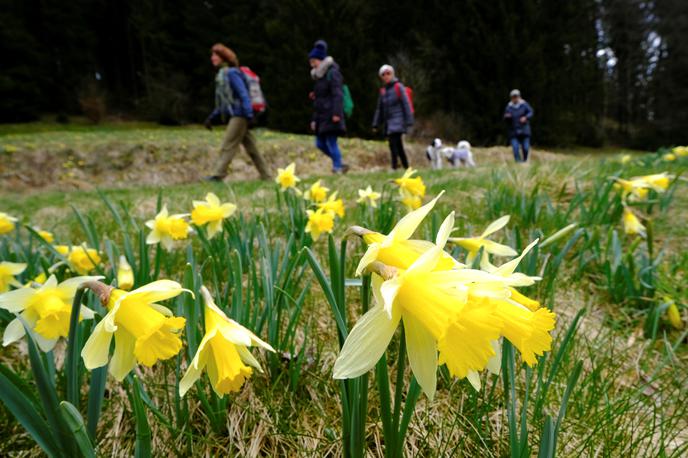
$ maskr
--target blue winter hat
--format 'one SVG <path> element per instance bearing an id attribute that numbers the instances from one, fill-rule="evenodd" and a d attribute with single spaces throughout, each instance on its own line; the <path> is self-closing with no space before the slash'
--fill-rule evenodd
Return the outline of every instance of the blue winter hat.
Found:
<path id="1" fill-rule="evenodd" d="M 323 60 L 328 56 L 327 49 L 327 43 L 323 40 L 319 40 L 314 43 L 314 47 L 309 53 L 308 58 L 310 59 L 314 58 L 315 59 Z"/>

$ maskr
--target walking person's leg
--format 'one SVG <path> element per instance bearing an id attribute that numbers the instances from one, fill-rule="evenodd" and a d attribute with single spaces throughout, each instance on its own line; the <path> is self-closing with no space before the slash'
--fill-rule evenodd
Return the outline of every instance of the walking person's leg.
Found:
<path id="1" fill-rule="evenodd" d="M 325 136 L 325 141 L 331 157 L 333 165 L 333 171 L 338 172 L 342 170 L 342 163 L 341 152 L 338 145 L 338 136 L 334 134 L 330 134 Z"/>
<path id="2" fill-rule="evenodd" d="M 329 150 L 328 145 L 326 141 L 326 136 L 321 134 L 317 134 L 316 137 L 315 143 L 317 148 L 324 154 L 329 157 L 332 158 L 332 156 Z"/>
<path id="3" fill-rule="evenodd" d="M 524 163 L 528 161 L 530 145 L 530 138 L 529 136 L 525 136 L 524 138 L 523 136 L 522 143 Z"/>
<path id="4" fill-rule="evenodd" d="M 520 151 L 520 146 L 519 139 L 515 136 L 510 138 L 510 140 L 513 152 L 514 158 L 516 162 L 521 162 Z"/>
<path id="5" fill-rule="evenodd" d="M 403 134 L 399 133 L 401 134 L 398 134 L 398 145 L 397 149 L 398 151 L 398 155 L 405 170 L 409 168 L 409 164 L 405 151 L 403 141 Z"/>
<path id="6" fill-rule="evenodd" d="M 247 129 L 246 119 L 238 117 L 232 117 L 228 123 L 220 149 L 220 162 L 215 170 L 214 177 L 223 178 L 227 175 L 227 168 L 240 148 L 240 145 L 243 139 Z"/>
<path id="7" fill-rule="evenodd" d="M 390 151 L 391 159 L 391 165 L 392 169 L 397 169 L 398 165 L 398 152 L 396 142 L 395 143 L 396 134 L 388 134 L 388 143 Z"/>
<path id="8" fill-rule="evenodd" d="M 248 155 L 249 155 L 257 169 L 262 180 L 269 180 L 271 176 L 268 166 L 260 152 L 258 150 L 256 144 L 255 139 L 250 130 L 247 130 L 244 136 L 242 143 Z"/>

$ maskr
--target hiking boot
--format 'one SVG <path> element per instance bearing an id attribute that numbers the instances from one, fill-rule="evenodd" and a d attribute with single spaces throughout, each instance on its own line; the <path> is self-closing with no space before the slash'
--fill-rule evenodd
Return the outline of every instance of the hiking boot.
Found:
<path id="1" fill-rule="evenodd" d="M 204 181 L 211 182 L 222 182 L 224 178 L 224 177 L 219 176 L 215 175 L 211 175 L 203 178 Z"/>
<path id="2" fill-rule="evenodd" d="M 336 174 L 345 174 L 349 171 L 350 167 L 346 164 L 342 164 L 342 167 L 338 169 L 333 169 L 333 173 Z"/>

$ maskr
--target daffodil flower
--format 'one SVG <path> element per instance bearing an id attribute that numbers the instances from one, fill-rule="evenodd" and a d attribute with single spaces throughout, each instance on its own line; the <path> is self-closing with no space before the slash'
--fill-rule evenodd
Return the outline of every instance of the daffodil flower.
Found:
<path id="1" fill-rule="evenodd" d="M 51 232 L 37 228 L 34 228 L 34 230 L 38 235 L 40 237 L 46 242 L 49 243 L 53 243 L 54 241 L 54 236 Z"/>
<path id="2" fill-rule="evenodd" d="M 632 158 L 633 157 L 629 154 L 628 154 L 621 156 L 621 163 L 623 164 L 627 164 L 631 162 Z"/>
<path id="3" fill-rule="evenodd" d="M 334 227 L 334 217 L 333 213 L 320 209 L 315 211 L 307 210 L 308 221 L 305 228 L 305 232 L 309 233 L 313 241 L 317 241 L 322 233 L 331 233 Z"/>
<path id="4" fill-rule="evenodd" d="M 405 215 L 387 235 L 380 234 L 357 226 L 352 227 L 351 231 L 361 236 L 368 246 L 356 269 L 356 274 L 361 275 L 368 265 L 377 260 L 386 265 L 401 269 L 407 269 L 425 252 L 434 246 L 431 242 L 420 240 L 409 240 L 418 227 L 433 208 L 438 200 L 442 196 L 443 192 L 427 204 L 416 210 Z M 443 270 L 463 266 L 445 252 L 437 268 Z"/>
<path id="5" fill-rule="evenodd" d="M 402 204 L 406 207 L 408 211 L 412 211 L 418 209 L 422 205 L 422 201 L 421 197 L 415 195 L 407 194 L 409 193 L 404 193 L 402 200 L 401 199 Z"/>
<path id="6" fill-rule="evenodd" d="M 0 212 L 0 235 L 6 234 L 14 230 L 17 219 L 5 213 Z"/>
<path id="7" fill-rule="evenodd" d="M 117 286 L 121 289 L 127 291 L 133 287 L 134 283 L 134 278 L 133 271 L 131 266 L 124 255 L 120 255 L 119 262 L 117 274 Z"/>
<path id="8" fill-rule="evenodd" d="M 8 291 L 10 286 L 21 287 L 22 285 L 14 277 L 19 274 L 23 272 L 26 268 L 28 264 L 22 263 L 16 263 L 4 261 L 0 263 L 0 294 Z"/>
<path id="9" fill-rule="evenodd" d="M 101 258 L 96 249 L 90 248 L 84 243 L 80 246 L 73 246 L 59 245 L 54 247 L 56 251 L 67 258 L 67 262 L 71 269 L 81 275 L 84 275 L 94 270 L 101 261 Z"/>
<path id="10" fill-rule="evenodd" d="M 186 239 L 191 232 L 191 228 L 188 222 L 184 218 L 188 215 L 180 214 L 169 215 L 166 204 L 153 220 L 149 220 L 145 224 L 152 231 L 147 235 L 146 244 L 154 244 L 161 243 L 165 249 L 170 250 L 174 249 L 174 241 Z"/>
<path id="11" fill-rule="evenodd" d="M 673 148 L 672 149 L 672 153 L 679 157 L 688 156 L 688 147 L 686 146 L 677 146 Z"/>
<path id="12" fill-rule="evenodd" d="M 192 222 L 198 226 L 207 224 L 208 236 L 211 238 L 221 231 L 223 220 L 235 213 L 237 206 L 232 203 L 221 203 L 219 199 L 214 193 L 211 192 L 206 195 L 206 201 L 193 201 L 193 209 L 191 215 Z"/>
<path id="13" fill-rule="evenodd" d="M 662 156 L 663 161 L 672 162 L 676 160 L 676 155 L 673 153 L 667 153 Z"/>
<path id="14" fill-rule="evenodd" d="M 327 199 L 327 195 L 330 189 L 321 185 L 321 180 L 317 180 L 304 194 L 305 199 L 316 203 L 323 202 Z"/>
<path id="15" fill-rule="evenodd" d="M 357 199 L 357 203 L 365 203 L 369 204 L 373 208 L 377 208 L 377 200 L 380 200 L 381 194 L 377 192 L 373 191 L 369 184 L 366 189 L 359 189 L 358 192 L 359 198 Z"/>
<path id="16" fill-rule="evenodd" d="M 343 218 L 345 214 L 345 208 L 344 203 L 342 199 L 337 197 L 338 192 L 336 190 L 327 200 L 318 204 L 318 208 L 326 212 L 329 212 L 341 218 Z"/>
<path id="17" fill-rule="evenodd" d="M 425 196 L 426 188 L 421 177 L 412 177 L 418 172 L 414 169 L 409 167 L 405 172 L 402 177 L 392 180 L 398 185 L 403 196 L 407 194 L 421 198 Z"/>
<path id="18" fill-rule="evenodd" d="M 663 193 L 668 189 L 671 179 L 673 179 L 673 176 L 669 175 L 665 172 L 661 173 L 642 176 L 632 178 L 631 181 L 635 183 L 639 186 L 643 186 L 648 187 L 652 189 L 658 193 Z"/>
<path id="19" fill-rule="evenodd" d="M 300 178 L 295 175 L 295 163 L 293 162 L 285 168 L 278 168 L 278 173 L 275 182 L 280 185 L 281 191 L 285 191 L 291 188 L 295 188 L 296 184 L 301 181 Z"/>
<path id="20" fill-rule="evenodd" d="M 171 358 L 178 354 L 182 347 L 181 332 L 185 324 L 185 318 L 173 316 L 170 310 L 156 303 L 168 299 L 175 297 L 185 291 L 177 282 L 166 280 L 159 280 L 129 292 L 118 289 L 112 290 L 107 305 L 108 313 L 96 326 L 86 343 L 81 354 L 86 368 L 90 370 L 108 364 L 110 343 L 114 335 L 115 348 L 109 368 L 111 374 L 120 382 L 134 367 L 137 362 L 149 367 L 154 365 L 157 361 Z"/>
<path id="21" fill-rule="evenodd" d="M 645 237 L 646 232 L 646 228 L 640 221 L 634 213 L 627 207 L 625 207 L 622 219 L 623 223 L 624 232 L 628 235 L 639 235 Z"/>
<path id="22" fill-rule="evenodd" d="M 674 328 L 679 330 L 683 328 L 683 323 L 680 312 L 674 300 L 665 296 L 664 301 L 668 302 L 668 306 L 666 310 L 667 319 L 668 319 L 670 323 Z"/>
<path id="23" fill-rule="evenodd" d="M 89 276 L 74 277 L 58 284 L 56 277 L 52 274 L 40 288 L 27 287 L 14 290 L 0 295 L 0 307 L 18 315 L 33 329 L 39 348 L 46 352 L 52 350 L 59 338 L 68 336 L 72 304 L 77 288 L 85 282 L 101 279 L 103 277 Z M 3 346 L 6 346 L 22 338 L 25 334 L 25 329 L 20 319 L 16 318 L 8 324 L 3 336 Z M 93 319 L 93 311 L 81 305 L 80 319 Z"/>
<path id="24" fill-rule="evenodd" d="M 493 241 L 486 238 L 504 227 L 510 220 L 510 215 L 505 215 L 489 224 L 480 236 L 465 238 L 461 237 L 449 238 L 449 241 L 462 247 L 468 251 L 466 258 L 466 263 L 470 266 L 478 254 L 481 248 L 483 249 L 480 265 L 483 270 L 490 271 L 496 269 L 490 262 L 489 255 L 502 256 L 516 256 L 518 253 L 511 247 Z"/>
<path id="25" fill-rule="evenodd" d="M 182 397 L 201 376 L 205 368 L 213 388 L 218 395 L 222 396 L 231 392 L 239 391 L 244 382 L 252 373 L 252 367 L 262 372 L 261 366 L 247 348 L 251 346 L 258 346 L 270 351 L 274 352 L 273 348 L 242 326 L 229 318 L 218 308 L 208 290 L 203 285 L 201 292 L 205 301 L 205 334 L 196 353 L 179 385 L 179 393 Z"/>

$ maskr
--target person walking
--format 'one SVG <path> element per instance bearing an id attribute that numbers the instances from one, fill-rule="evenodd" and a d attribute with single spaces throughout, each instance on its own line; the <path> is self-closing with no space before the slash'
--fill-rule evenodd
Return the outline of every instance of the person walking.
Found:
<path id="1" fill-rule="evenodd" d="M 393 169 L 397 169 L 399 160 L 405 170 L 409 166 L 403 143 L 403 135 L 414 122 L 413 110 L 405 86 L 396 78 L 394 68 L 390 65 L 386 64 L 379 68 L 378 74 L 383 83 L 378 99 L 377 105 L 372 124 L 374 132 L 383 124 L 384 134 L 388 139 L 391 156 L 391 165 Z"/>
<path id="2" fill-rule="evenodd" d="M 527 162 L 529 153 L 531 132 L 530 121 L 533 115 L 533 108 L 522 98 L 519 89 L 513 89 L 510 93 L 510 101 L 507 105 L 504 112 L 504 118 L 509 127 L 509 137 L 514 156 L 516 162 Z M 522 148 L 523 155 L 519 154 Z"/>
<path id="3" fill-rule="evenodd" d="M 317 40 L 308 56 L 311 69 L 311 76 L 314 81 L 314 86 L 310 96 L 313 101 L 313 114 L 309 128 L 316 134 L 316 147 L 332 160 L 332 170 L 335 174 L 348 172 L 349 167 L 342 162 L 342 157 L 338 142 L 338 137 L 346 132 L 343 108 L 343 77 L 338 64 L 328 55 L 327 44 L 324 40 Z"/>
<path id="4" fill-rule="evenodd" d="M 226 130 L 220 149 L 220 160 L 213 174 L 205 178 L 208 181 L 222 181 L 227 175 L 227 168 L 240 149 L 242 144 L 253 162 L 262 180 L 269 180 L 271 176 L 268 166 L 257 148 L 255 139 L 250 130 L 254 115 L 248 89 L 248 83 L 244 74 L 239 67 L 239 61 L 234 51 L 222 44 L 218 43 L 211 47 L 211 62 L 218 70 L 215 80 L 215 108 L 203 124 L 211 131 L 213 122 L 220 120 L 224 122 L 228 119 Z"/>

